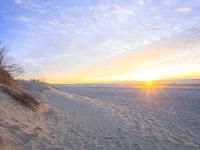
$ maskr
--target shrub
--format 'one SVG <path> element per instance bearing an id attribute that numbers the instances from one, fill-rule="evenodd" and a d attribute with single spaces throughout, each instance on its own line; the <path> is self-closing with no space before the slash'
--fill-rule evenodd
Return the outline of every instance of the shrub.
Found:
<path id="1" fill-rule="evenodd" d="M 32 79 L 29 81 L 36 83 L 42 84 L 46 84 L 47 82 L 43 79 Z"/>
<path id="2" fill-rule="evenodd" d="M 23 91 L 19 84 L 14 78 L 13 76 L 18 75 L 18 74 L 23 72 L 21 67 L 15 63 L 10 59 L 7 57 L 6 56 L 7 52 L 6 48 L 2 47 L 0 47 L 0 85 L 1 83 L 0 89 L 18 101 L 23 104 L 27 107 L 31 109 L 34 109 L 39 107 L 39 102 L 34 98 Z"/>
<path id="3" fill-rule="evenodd" d="M 8 52 L 8 50 L 4 47 L 0 47 L 0 69 L 5 71 L 12 75 L 13 76 L 23 73 L 23 69 L 11 59 L 12 58 L 6 57 L 6 56 Z"/>

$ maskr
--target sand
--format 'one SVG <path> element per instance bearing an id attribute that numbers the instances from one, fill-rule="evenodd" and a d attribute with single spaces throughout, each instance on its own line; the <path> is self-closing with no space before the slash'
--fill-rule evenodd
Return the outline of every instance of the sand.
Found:
<path id="1" fill-rule="evenodd" d="M 4 93 L 0 92 L 0 149 L 13 150 L 25 150 L 29 149 L 40 150 L 131 150 L 196 150 L 200 149 L 200 89 L 196 87 L 195 88 L 189 87 L 187 88 L 175 87 L 151 89 L 143 89 L 126 87 L 99 85 L 46 85 L 23 81 L 22 85 L 25 90 L 39 100 L 42 104 L 41 109 L 37 112 L 33 112 L 25 108 L 19 104 L 10 97 Z"/>

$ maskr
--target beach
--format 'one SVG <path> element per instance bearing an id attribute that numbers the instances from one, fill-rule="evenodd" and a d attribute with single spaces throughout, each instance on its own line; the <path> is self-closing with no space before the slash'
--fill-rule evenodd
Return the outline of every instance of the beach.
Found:
<path id="1" fill-rule="evenodd" d="M 23 87 L 27 92 L 38 98 L 43 105 L 39 112 L 32 112 L 25 109 L 19 105 L 14 106 L 11 98 L 1 92 L 1 104 L 0 145 L 3 149 L 41 149 L 86 150 L 155 150 L 159 149 L 166 150 L 175 150 L 179 149 L 186 150 L 196 150 L 200 149 L 200 112 L 199 89 L 196 87 L 182 88 L 178 87 L 158 88 L 138 88 L 114 85 L 110 86 L 102 85 L 37 85 L 36 83 L 24 82 Z"/>

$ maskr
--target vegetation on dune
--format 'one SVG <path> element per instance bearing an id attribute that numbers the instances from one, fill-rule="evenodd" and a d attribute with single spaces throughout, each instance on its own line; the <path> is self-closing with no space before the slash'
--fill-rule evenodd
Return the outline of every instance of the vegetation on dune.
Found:
<path id="1" fill-rule="evenodd" d="M 13 61 L 10 58 L 6 57 L 8 51 L 7 50 L 5 47 L 0 47 L 0 90 L 1 90 L 9 95 L 25 106 L 33 110 L 37 109 L 39 107 L 39 103 L 35 98 L 24 92 L 17 80 L 14 79 L 15 76 L 23 72 L 22 68 Z"/>
<path id="2" fill-rule="evenodd" d="M 44 80 L 46 79 L 32 79 L 29 81 L 35 82 L 33 83 L 46 84 L 48 83 Z"/>
<path id="3" fill-rule="evenodd" d="M 13 88 L 14 89 L 19 89 L 20 87 L 17 81 L 15 80 L 14 79 L 11 75 L 10 73 L 9 73 L 5 70 L 1 68 L 0 69 L 0 83 L 4 85 L 6 85 Z"/>

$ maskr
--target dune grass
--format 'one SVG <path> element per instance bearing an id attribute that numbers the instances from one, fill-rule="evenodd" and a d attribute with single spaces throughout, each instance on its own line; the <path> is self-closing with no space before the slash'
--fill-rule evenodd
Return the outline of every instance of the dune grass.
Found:
<path id="1" fill-rule="evenodd" d="M 32 110 L 37 110 L 35 109 L 39 108 L 39 102 L 33 97 L 25 92 L 24 92 L 19 83 L 15 80 L 13 76 L 18 73 L 21 72 L 22 69 L 16 64 L 10 61 L 9 62 L 6 56 L 7 52 L 8 51 L 4 48 L 1 48 L 0 46 L 0 90 L 1 90 L 9 95 L 22 104 L 28 108 Z"/>
<path id="2" fill-rule="evenodd" d="M 17 89 L 14 89 L 4 85 L 0 85 L 0 90 L 6 93 L 13 98 L 19 102 L 26 107 L 32 110 L 37 110 L 39 108 L 40 104 L 35 98 L 21 90 Z"/>

